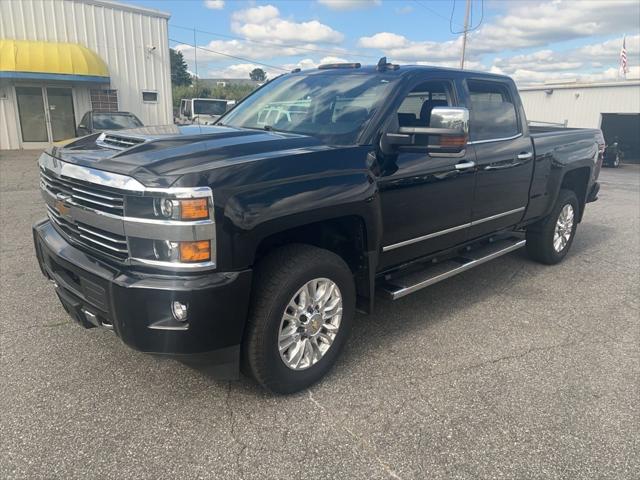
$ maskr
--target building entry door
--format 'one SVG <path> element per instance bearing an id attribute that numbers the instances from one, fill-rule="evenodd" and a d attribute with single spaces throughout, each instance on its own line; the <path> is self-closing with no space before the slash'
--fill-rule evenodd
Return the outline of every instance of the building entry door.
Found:
<path id="1" fill-rule="evenodd" d="M 62 87 L 25 86 L 15 86 L 22 141 L 25 147 L 44 148 L 50 143 L 75 137 L 76 133 L 75 120 L 73 105 L 72 88 Z"/>
<path id="2" fill-rule="evenodd" d="M 50 87 L 45 88 L 46 98 L 46 103 L 48 108 L 49 130 L 50 128 L 49 139 L 53 142 L 73 138 L 76 136 L 76 131 L 72 92 L 72 88 Z"/>

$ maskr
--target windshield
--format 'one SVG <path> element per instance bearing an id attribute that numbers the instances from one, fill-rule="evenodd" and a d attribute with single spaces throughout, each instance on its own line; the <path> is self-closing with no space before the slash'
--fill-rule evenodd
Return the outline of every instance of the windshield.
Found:
<path id="1" fill-rule="evenodd" d="M 193 102 L 194 114 L 213 115 L 221 115 L 225 113 L 227 108 L 227 100 L 194 100 Z"/>
<path id="2" fill-rule="evenodd" d="M 317 74 L 306 76 L 284 76 L 269 83 L 241 103 L 221 120 L 223 125 L 241 128 L 264 129 L 311 135 L 323 138 L 327 143 L 348 145 L 356 143 L 358 137 L 387 94 L 390 81 L 377 75 L 357 74 L 346 75 L 324 74 Z"/>
<path id="3" fill-rule="evenodd" d="M 98 113 L 93 113 L 93 128 L 99 130 L 110 130 L 127 129 L 141 127 L 143 125 L 138 118 L 131 114 L 120 114 Z"/>

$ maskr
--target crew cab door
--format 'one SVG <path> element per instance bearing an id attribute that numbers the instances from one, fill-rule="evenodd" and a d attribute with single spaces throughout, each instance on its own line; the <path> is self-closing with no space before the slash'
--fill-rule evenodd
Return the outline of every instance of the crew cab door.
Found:
<path id="1" fill-rule="evenodd" d="M 426 147 L 399 147 L 392 155 L 385 155 L 378 181 L 383 221 L 382 253 L 380 259 L 380 268 L 388 267 L 456 245 L 465 241 L 470 221 L 475 173 L 475 159 L 472 148 L 456 154 L 437 153 Z M 395 113 L 391 121 L 397 127 L 429 127 L 431 111 L 436 106 L 455 106 L 457 102 L 453 83 L 446 80 L 418 80 L 408 86 L 404 99 Z"/>
<path id="2" fill-rule="evenodd" d="M 468 79 L 466 82 L 470 115 L 469 131 L 471 144 L 475 148 L 477 169 L 473 206 L 472 225 L 469 231 L 469 239 L 491 233 L 517 224 L 522 218 L 528 203 L 530 186 L 534 163 L 533 145 L 528 133 L 518 96 L 512 83 L 508 81 L 477 79 Z"/>

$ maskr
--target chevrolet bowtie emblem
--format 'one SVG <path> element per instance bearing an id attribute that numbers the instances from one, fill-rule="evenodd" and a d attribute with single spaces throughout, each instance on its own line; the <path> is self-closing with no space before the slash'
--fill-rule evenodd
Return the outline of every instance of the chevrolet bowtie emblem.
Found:
<path id="1" fill-rule="evenodd" d="M 56 200 L 55 203 L 55 208 L 58 212 L 60 215 L 64 216 L 68 215 L 69 211 L 70 211 L 70 207 L 63 202 L 65 201 L 60 200 Z"/>
<path id="2" fill-rule="evenodd" d="M 71 198 L 67 195 L 61 194 L 57 194 L 55 202 L 54 207 L 59 214 L 64 217 L 67 217 L 70 211 L 70 206 L 66 202 Z"/>

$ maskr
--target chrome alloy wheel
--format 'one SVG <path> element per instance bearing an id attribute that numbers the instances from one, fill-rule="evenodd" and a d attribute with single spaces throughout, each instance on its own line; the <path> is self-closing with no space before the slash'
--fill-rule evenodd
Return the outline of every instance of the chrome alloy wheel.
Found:
<path id="1" fill-rule="evenodd" d="M 280 356 L 286 366 L 293 370 L 303 370 L 312 366 L 322 359 L 333 343 L 339 329 L 342 317 L 343 305 L 342 296 L 337 284 L 326 278 L 317 278 L 308 282 L 296 292 L 289 302 L 283 315 L 279 330 L 278 345 Z"/>
<path id="2" fill-rule="evenodd" d="M 555 228 L 554 233 L 553 245 L 556 252 L 559 253 L 565 248 L 571 236 L 574 222 L 574 207 L 570 204 L 566 204 L 562 209 L 558 217 Z"/>

